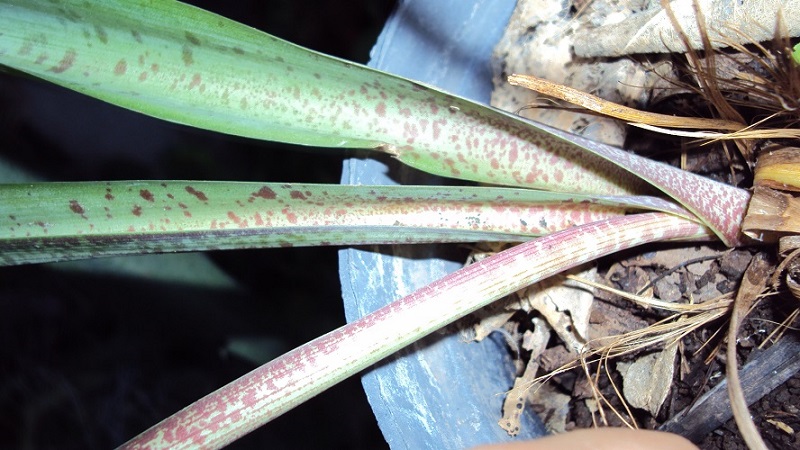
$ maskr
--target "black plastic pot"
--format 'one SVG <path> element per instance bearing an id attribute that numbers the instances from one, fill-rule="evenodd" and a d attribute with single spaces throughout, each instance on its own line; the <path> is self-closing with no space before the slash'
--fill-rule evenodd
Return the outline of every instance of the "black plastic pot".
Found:
<path id="1" fill-rule="evenodd" d="M 512 440 L 498 425 L 504 393 L 513 385 L 513 364 L 502 340 L 487 339 L 481 343 L 466 343 L 456 330 L 432 335 L 366 372 L 361 380 L 384 437 L 393 449 L 461 449 L 484 443 Z M 370 66 L 437 86 L 451 92 L 483 102 L 488 102 L 491 89 L 491 50 L 501 36 L 515 5 L 515 0 L 408 0 L 401 2 L 387 23 L 372 52 Z M 340 275 L 347 320 L 352 321 L 461 267 L 461 262 L 443 257 L 453 247 L 444 245 L 383 246 L 365 249 L 349 249 L 340 251 Z M 372 159 L 352 158 L 345 163 L 342 184 L 436 183 L 441 181 L 409 169 Z M 543 435 L 543 426 L 533 414 L 523 416 L 523 432 L 514 439 L 528 439 Z"/>

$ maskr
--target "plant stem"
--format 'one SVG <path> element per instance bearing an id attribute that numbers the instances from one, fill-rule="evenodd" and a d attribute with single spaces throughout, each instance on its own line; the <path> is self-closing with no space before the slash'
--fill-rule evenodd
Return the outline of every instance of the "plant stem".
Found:
<path id="1" fill-rule="evenodd" d="M 123 449 L 222 447 L 286 412 L 337 383 L 434 331 L 516 290 L 567 269 L 617 251 L 650 242 L 677 239 L 702 233 L 703 227 L 694 222 L 662 213 L 646 213 L 614 218 L 564 230 L 517 246 L 450 274 L 440 280 L 355 321 L 291 351 L 201 399 L 151 428 L 124 445 Z"/>

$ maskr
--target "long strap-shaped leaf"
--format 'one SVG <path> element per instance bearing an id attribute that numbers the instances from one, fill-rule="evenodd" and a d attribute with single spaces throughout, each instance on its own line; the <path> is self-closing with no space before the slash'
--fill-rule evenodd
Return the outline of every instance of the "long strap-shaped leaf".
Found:
<path id="1" fill-rule="evenodd" d="M 131 181 L 123 182 L 44 183 L 0 185 L 0 265 L 44 262 L 124 254 L 236 248 L 393 243 L 504 241 L 522 241 L 558 230 L 623 214 L 632 208 L 659 209 L 691 218 L 689 213 L 662 199 L 649 197 L 589 197 L 519 189 L 499 188 L 405 186 L 355 186 L 263 183 Z"/>
<path id="2" fill-rule="evenodd" d="M 712 229 L 719 238 L 728 246 L 739 246 L 749 241 L 741 232 L 741 225 L 751 196 L 748 191 L 693 174 L 662 163 L 638 156 L 615 147 L 596 142 L 543 125 L 538 125 L 552 134 L 569 139 L 580 145 L 587 151 L 604 158 L 635 174 L 667 194 L 689 210 L 700 220 Z"/>
<path id="3" fill-rule="evenodd" d="M 310 51 L 207 12 L 169 0 L 109 0 L 99 3 L 68 1 L 3 0 L 0 7 L 0 63 L 111 102 L 161 118 L 226 133 L 304 144 L 371 148 L 391 153 L 409 165 L 437 174 L 485 182 L 560 191 L 617 194 L 644 191 L 640 177 L 666 192 L 700 217 L 728 246 L 740 244 L 738 226 L 749 198 L 746 192 L 698 178 L 688 180 L 679 170 L 555 130 L 531 125 L 506 113 L 391 75 Z"/>
<path id="4" fill-rule="evenodd" d="M 664 213 L 646 213 L 615 218 L 565 230 L 517 246 L 455 272 L 436 282 L 362 318 L 306 344 L 267 364 L 194 403 L 146 431 L 125 445 L 124 449 L 144 449 L 219 448 L 233 441 L 335 384 L 441 327 L 503 296 L 551 275 L 607 254 L 648 242 L 685 238 L 701 232 L 702 225 Z"/>
<path id="5" fill-rule="evenodd" d="M 411 166 L 440 175 L 497 184 L 561 191 L 614 195 L 646 192 L 649 188 L 634 176 L 568 142 L 528 125 L 513 116 L 418 83 L 304 49 L 224 18 L 172 0 L 105 0 L 101 2 L 26 0 L 1 0 L 0 5 L 0 63 L 121 106 L 167 120 L 226 133 L 262 139 L 331 147 L 362 147 L 390 153 Z"/>

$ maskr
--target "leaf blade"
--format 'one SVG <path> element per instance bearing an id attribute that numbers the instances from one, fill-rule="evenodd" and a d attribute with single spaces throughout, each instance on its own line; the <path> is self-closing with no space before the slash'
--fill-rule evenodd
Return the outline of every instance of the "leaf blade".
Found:
<path id="1" fill-rule="evenodd" d="M 607 254 L 648 242 L 694 236 L 702 227 L 697 223 L 662 213 L 648 213 L 619 217 L 562 231 L 517 246 L 450 274 L 444 278 L 355 321 L 316 339 L 270 362 L 199 400 L 144 432 L 121 447 L 125 449 L 152 448 L 191 448 L 200 445 L 210 448 L 220 448 L 279 416 L 337 383 L 443 326 L 501 297 L 546 277 Z M 213 427 L 213 432 L 200 434 Z"/>
<path id="2" fill-rule="evenodd" d="M 151 0 L 112 0 L 96 3 L 63 1 L 56 4 L 31 0 L 8 0 L 0 5 L 0 63 L 95 97 L 163 119 L 230 134 L 306 145 L 366 148 L 390 153 L 408 165 L 439 175 L 489 183 L 562 191 L 617 195 L 646 192 L 646 185 L 635 177 L 563 140 L 522 122 L 514 116 L 402 78 L 306 50 L 253 29 L 178 2 Z"/>
<path id="3" fill-rule="evenodd" d="M 623 214 L 633 209 L 651 209 L 659 206 L 673 214 L 682 214 L 672 203 L 649 197 L 595 197 L 551 193 L 522 189 L 474 187 L 390 186 L 354 186 L 305 184 L 178 181 L 124 181 L 118 182 L 43 183 L 0 185 L 0 265 L 78 259 L 95 256 L 237 248 L 259 248 L 322 245 L 344 245 L 433 242 L 520 241 L 573 226 Z"/>

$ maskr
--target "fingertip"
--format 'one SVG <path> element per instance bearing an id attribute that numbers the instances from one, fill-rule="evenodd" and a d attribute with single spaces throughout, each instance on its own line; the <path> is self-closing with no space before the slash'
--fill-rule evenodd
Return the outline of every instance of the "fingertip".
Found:
<path id="1" fill-rule="evenodd" d="M 675 434 L 649 430 L 635 430 L 619 428 L 599 428 L 578 430 L 533 440 L 476 447 L 476 450 L 624 450 L 698 450 L 698 447 L 685 438 Z"/>

